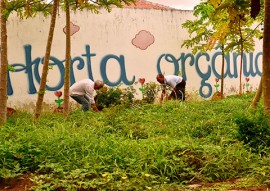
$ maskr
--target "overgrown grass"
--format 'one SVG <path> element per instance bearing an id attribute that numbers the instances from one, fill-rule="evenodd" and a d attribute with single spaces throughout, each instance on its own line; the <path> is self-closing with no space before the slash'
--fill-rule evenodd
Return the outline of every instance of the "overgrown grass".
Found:
<path id="1" fill-rule="evenodd" d="M 260 122 L 264 118 L 261 104 L 256 110 L 248 111 L 247 109 L 254 95 L 244 95 L 242 96 L 232 96 L 220 101 L 193 101 L 183 103 L 172 101 L 161 104 L 140 104 L 129 107 L 121 105 L 105 109 L 101 113 L 73 111 L 67 119 L 58 114 L 47 113 L 42 116 L 39 122 L 33 124 L 31 113 L 19 113 L 9 118 L 7 123 L 0 130 L 0 176 L 2 180 L 17 176 L 23 173 L 33 173 L 33 181 L 37 184 L 32 190 L 57 190 L 61 189 L 68 190 L 90 189 L 95 190 L 179 190 L 188 190 L 187 184 L 225 181 L 230 179 L 243 178 L 248 185 L 248 179 L 260 185 L 270 185 L 270 146 L 268 141 L 259 142 L 258 140 L 269 138 L 270 132 L 268 122 L 264 119 L 264 125 L 261 129 Z M 249 137 L 249 139 L 244 139 L 246 131 L 242 131 L 250 124 L 259 129 L 260 133 Z"/>

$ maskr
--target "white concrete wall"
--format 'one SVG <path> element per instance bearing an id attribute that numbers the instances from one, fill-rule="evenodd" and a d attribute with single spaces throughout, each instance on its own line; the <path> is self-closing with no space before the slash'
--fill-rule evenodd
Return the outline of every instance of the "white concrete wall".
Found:
<path id="1" fill-rule="evenodd" d="M 145 78 L 147 82 L 156 81 L 155 77 L 158 72 L 158 65 L 160 70 L 166 74 L 178 73 L 177 69 L 181 71 L 187 79 L 187 92 L 197 92 L 203 98 L 208 99 L 215 91 L 215 79 L 220 73 L 221 59 L 220 50 L 210 52 L 205 55 L 196 54 L 192 56 L 191 51 L 181 47 L 183 40 L 188 38 L 188 32 L 180 26 L 187 20 L 194 19 L 192 11 L 137 9 L 122 9 L 114 8 L 111 13 L 93 14 L 89 12 L 76 12 L 71 15 L 72 29 L 74 33 L 71 37 L 71 43 L 72 47 L 71 56 L 74 61 L 72 83 L 81 79 L 90 78 L 104 80 L 108 85 L 113 86 L 123 83 L 127 85 L 128 81 L 134 82 L 141 78 Z M 36 101 L 42 67 L 41 60 L 44 56 L 51 17 L 45 18 L 41 15 L 25 20 L 21 20 L 12 14 L 8 21 L 8 63 L 16 68 L 16 72 L 10 72 L 9 95 L 8 105 L 19 105 Z M 55 98 L 54 91 L 63 89 L 65 50 L 65 15 L 61 10 L 57 18 L 51 54 L 52 57 L 50 63 L 54 64 L 48 75 L 48 89 L 45 96 L 45 102 L 52 102 Z M 245 77 L 249 77 L 251 86 L 256 89 L 259 83 L 262 59 L 261 52 L 261 42 L 257 42 L 255 52 L 246 54 L 247 58 L 244 63 L 247 69 L 242 80 L 245 84 Z M 227 58 L 231 65 L 226 69 L 227 75 L 225 79 L 225 90 L 227 94 L 231 93 L 234 89 L 238 90 L 239 84 L 239 63 L 236 71 L 233 65 L 233 52 Z M 249 71 L 251 67 L 258 68 L 253 72 Z M 190 56 L 184 61 L 184 56 Z M 140 98 L 141 92 L 137 90 Z M 136 88 L 140 88 L 137 83 Z"/>

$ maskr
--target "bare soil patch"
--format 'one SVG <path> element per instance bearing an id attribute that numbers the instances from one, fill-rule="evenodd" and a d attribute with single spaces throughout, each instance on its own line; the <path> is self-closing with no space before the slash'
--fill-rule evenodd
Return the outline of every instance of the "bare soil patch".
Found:
<path id="1" fill-rule="evenodd" d="M 34 183 L 30 180 L 30 176 L 29 174 L 25 174 L 17 178 L 15 178 L 4 180 L 0 180 L 0 191 L 29 191 L 32 186 L 34 186 Z"/>
<path id="2" fill-rule="evenodd" d="M 34 186 L 34 183 L 30 180 L 31 176 L 30 174 L 25 174 L 17 178 L 9 179 L 4 181 L 0 181 L 0 191 L 30 191 L 32 186 Z M 236 187 L 236 188 L 228 190 L 229 191 L 270 191 L 270 186 L 263 186 L 261 187 L 257 187 L 239 188 Z M 192 184 L 194 185 L 190 185 L 189 188 L 196 190 L 197 190 L 203 185 L 199 184 Z M 208 184 L 207 187 L 211 187 L 212 184 Z M 236 183 L 233 181 L 229 181 L 233 184 Z M 61 191 L 65 191 L 63 190 L 61 189 Z M 89 189 L 92 190 L 94 189 Z"/>

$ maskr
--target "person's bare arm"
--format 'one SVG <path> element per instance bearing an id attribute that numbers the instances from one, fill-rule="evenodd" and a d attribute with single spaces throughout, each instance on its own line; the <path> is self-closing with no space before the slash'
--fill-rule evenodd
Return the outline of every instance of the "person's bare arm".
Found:
<path id="1" fill-rule="evenodd" d="M 99 112 L 98 107 L 97 109 L 96 104 L 91 104 L 92 107 L 95 112 Z"/>

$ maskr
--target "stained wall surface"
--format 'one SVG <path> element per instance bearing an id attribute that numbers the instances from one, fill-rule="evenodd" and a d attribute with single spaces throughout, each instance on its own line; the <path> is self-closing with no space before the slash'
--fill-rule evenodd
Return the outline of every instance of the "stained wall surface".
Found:
<path id="1" fill-rule="evenodd" d="M 181 74 L 187 80 L 187 92 L 197 94 L 204 99 L 209 99 L 220 87 L 215 87 L 216 83 L 215 79 L 221 76 L 221 50 L 217 48 L 211 52 L 191 54 L 191 49 L 181 48 L 183 41 L 189 38 L 187 31 L 181 27 L 185 21 L 194 19 L 193 11 L 144 9 L 122 9 L 114 8 L 109 14 L 105 10 L 100 14 L 94 14 L 84 11 L 71 14 L 71 84 L 82 79 L 89 78 L 94 80 L 101 79 L 110 87 L 121 85 L 123 87 L 133 85 L 137 90 L 137 97 L 141 99 L 141 93 L 138 89 L 140 85 L 135 83 L 140 78 L 145 78 L 146 82 L 156 82 L 155 76 L 160 72 L 167 74 Z M 16 71 L 9 72 L 8 99 L 8 104 L 18 106 L 36 101 L 42 69 L 42 64 L 45 53 L 50 22 L 50 17 L 45 18 L 41 15 L 25 20 L 21 20 L 15 15 L 11 15 L 8 21 L 8 62 Z M 47 89 L 44 102 L 53 102 L 56 98 L 54 92 L 58 90 L 63 91 L 65 56 L 65 14 L 60 11 L 57 17 L 51 52 L 50 67 L 47 83 Z M 262 56 L 261 50 L 262 42 L 256 41 L 256 51 L 244 54 L 242 84 L 246 90 L 247 77 L 250 90 L 255 90 L 258 86 L 261 74 Z M 238 53 L 233 52 L 226 56 L 225 73 L 225 95 L 238 92 L 240 84 L 240 57 Z"/>

